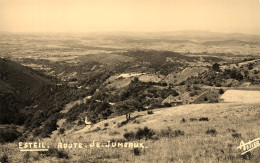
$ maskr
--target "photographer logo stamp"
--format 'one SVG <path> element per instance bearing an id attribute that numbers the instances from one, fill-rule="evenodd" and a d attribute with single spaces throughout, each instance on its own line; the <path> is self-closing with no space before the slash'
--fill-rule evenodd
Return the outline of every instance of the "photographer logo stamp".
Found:
<path id="1" fill-rule="evenodd" d="M 243 155 L 252 150 L 260 146 L 260 138 L 256 138 L 258 139 L 255 139 L 246 143 L 243 142 L 245 141 L 242 141 L 240 142 L 240 146 L 236 147 L 241 150 L 242 150 L 243 153 L 240 155 Z"/>

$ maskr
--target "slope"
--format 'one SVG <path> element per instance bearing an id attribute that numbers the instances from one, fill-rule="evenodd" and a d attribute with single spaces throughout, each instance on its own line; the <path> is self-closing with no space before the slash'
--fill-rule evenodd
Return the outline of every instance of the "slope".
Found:
<path id="1" fill-rule="evenodd" d="M 259 126 L 260 104 L 249 104 L 224 103 L 220 104 L 195 104 L 154 110 L 153 114 L 147 114 L 147 112 L 136 112 L 132 114 L 132 118 L 129 122 L 125 123 L 125 115 L 111 119 L 105 120 L 90 127 L 88 126 L 80 130 L 72 132 L 65 132 L 64 134 L 44 140 L 45 143 L 53 145 L 53 148 L 57 148 L 58 142 L 69 143 L 82 143 L 87 146 L 94 141 L 106 143 L 107 141 L 118 142 L 136 142 L 143 143 L 146 148 L 138 148 L 139 153 L 138 156 L 134 150 L 128 147 L 124 148 L 119 147 L 115 148 L 111 147 L 110 148 L 98 147 L 78 149 L 63 149 L 69 155 L 69 161 L 96 162 L 176 162 L 229 162 L 240 162 L 246 159 L 239 154 L 243 153 L 237 149 L 241 140 L 246 141 L 255 139 L 259 133 Z M 146 125 L 154 135 L 151 137 L 138 139 L 128 136 L 132 134 L 136 134 L 139 128 L 144 128 Z M 259 158 L 259 148 L 253 150 L 249 158 L 251 162 L 256 162 Z M 42 161 L 46 159 L 53 161 L 61 160 L 53 157 L 47 158 L 40 158 Z"/>

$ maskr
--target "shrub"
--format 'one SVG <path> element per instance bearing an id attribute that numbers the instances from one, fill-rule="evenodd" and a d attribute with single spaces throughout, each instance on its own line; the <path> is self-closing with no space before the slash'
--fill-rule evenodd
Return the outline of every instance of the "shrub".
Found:
<path id="1" fill-rule="evenodd" d="M 247 160 L 251 160 L 252 156 L 252 153 L 250 152 L 248 152 L 241 156 L 243 158 L 241 159 Z"/>
<path id="2" fill-rule="evenodd" d="M 145 138 L 147 141 L 147 139 L 151 139 L 154 134 L 155 134 L 154 131 L 145 126 L 142 130 L 142 128 L 138 128 L 137 132 L 135 133 L 131 131 L 132 132 L 127 132 L 123 135 L 125 139 L 129 140 L 133 140 L 140 139 L 138 140 Z"/>
<path id="3" fill-rule="evenodd" d="M 250 63 L 247 65 L 249 70 L 252 70 L 253 69 L 253 65 L 254 64 Z"/>
<path id="4" fill-rule="evenodd" d="M 212 69 L 215 71 L 220 71 L 220 65 L 218 63 L 214 63 L 216 64 L 213 64 Z"/>
<path id="5" fill-rule="evenodd" d="M 114 139 L 114 138 L 110 140 L 111 143 L 115 142 L 119 142 L 124 143 L 127 141 L 124 139 Z"/>
<path id="6" fill-rule="evenodd" d="M 69 157 L 67 152 L 60 150 L 59 150 L 55 148 L 51 148 L 47 151 L 42 151 L 37 153 L 39 153 L 45 155 L 43 156 L 52 157 L 63 158 L 68 159 Z"/>
<path id="7" fill-rule="evenodd" d="M 186 121 L 186 119 L 184 118 L 182 118 L 181 123 L 185 123 Z"/>
<path id="8" fill-rule="evenodd" d="M 179 83 L 180 87 L 182 85 L 185 85 L 185 81 L 183 81 Z"/>
<path id="9" fill-rule="evenodd" d="M 184 135 L 184 131 L 178 130 L 171 130 L 173 129 L 169 127 L 166 129 L 162 129 L 159 134 L 161 137 L 167 137 L 171 138 L 175 137 L 182 136 Z"/>
<path id="10" fill-rule="evenodd" d="M 0 162 L 3 163 L 8 163 L 9 161 L 8 162 L 8 158 L 7 154 L 4 153 L 3 156 L 0 157 Z"/>
<path id="11" fill-rule="evenodd" d="M 153 112 L 154 111 L 151 110 L 147 111 L 147 114 L 153 114 Z"/>
<path id="12" fill-rule="evenodd" d="M 172 105 L 170 103 L 166 102 L 164 103 L 164 107 L 171 107 Z"/>
<path id="13" fill-rule="evenodd" d="M 140 127 L 136 133 L 135 137 L 140 140 L 140 139 L 145 138 L 147 141 L 147 139 L 151 139 L 152 137 L 155 133 L 153 132 L 154 131 L 145 126 L 143 129 L 141 128 Z"/>
<path id="14" fill-rule="evenodd" d="M 242 137 L 241 134 L 235 133 L 234 134 L 233 132 L 232 137 L 237 138 L 241 138 Z"/>
<path id="15" fill-rule="evenodd" d="M 195 118 L 190 118 L 189 120 L 193 122 L 193 121 L 197 121 L 199 119 Z"/>
<path id="16" fill-rule="evenodd" d="M 133 123 L 140 124 L 141 122 L 140 121 L 135 119 L 133 122 Z"/>
<path id="17" fill-rule="evenodd" d="M 243 80 L 244 77 L 243 76 L 241 73 L 237 73 L 235 79 L 239 81 Z"/>
<path id="18" fill-rule="evenodd" d="M 206 132 L 206 134 L 211 134 L 212 136 L 216 136 L 217 132 L 216 129 L 208 129 Z"/>
<path id="19" fill-rule="evenodd" d="M 11 142 L 15 141 L 20 135 L 21 137 L 21 133 L 16 130 L 17 129 L 11 128 L 3 128 L 5 129 L 0 129 L 0 143 L 4 143 Z"/>
<path id="20" fill-rule="evenodd" d="M 102 129 L 99 127 L 97 127 L 97 128 L 92 131 L 94 132 L 96 132 Z"/>
<path id="21" fill-rule="evenodd" d="M 229 129 L 228 127 L 227 131 L 230 132 L 236 133 L 235 132 L 237 131 L 234 129 Z"/>
<path id="22" fill-rule="evenodd" d="M 174 137 L 183 136 L 184 135 L 184 131 L 179 130 L 175 130 L 174 133 Z"/>
<path id="23" fill-rule="evenodd" d="M 224 90 L 223 89 L 219 89 L 219 94 L 224 94 Z"/>
<path id="24" fill-rule="evenodd" d="M 128 120 L 124 120 L 126 121 L 122 121 L 122 122 L 117 124 L 118 128 L 124 126 L 122 125 L 126 125 L 128 122 Z"/>
<path id="25" fill-rule="evenodd" d="M 141 150 L 137 148 L 135 148 L 133 149 L 134 155 L 139 156 L 141 154 Z"/>
<path id="26" fill-rule="evenodd" d="M 59 130 L 59 134 L 64 134 L 65 130 L 64 128 L 60 128 Z"/>
<path id="27" fill-rule="evenodd" d="M 24 160 L 29 160 L 30 158 L 30 152 L 26 152 L 23 157 Z"/>
<path id="28" fill-rule="evenodd" d="M 194 91 L 189 94 L 191 97 L 192 97 L 199 94 L 198 93 L 197 91 Z"/>
<path id="29" fill-rule="evenodd" d="M 199 118 L 199 121 L 209 121 L 209 118 L 207 117 L 203 117 Z"/>
<path id="30" fill-rule="evenodd" d="M 108 127 L 109 125 L 109 123 L 105 123 L 104 126 L 104 127 Z"/>
<path id="31" fill-rule="evenodd" d="M 193 90 L 201 90 L 201 88 L 197 86 L 192 87 L 195 89 Z"/>
<path id="32" fill-rule="evenodd" d="M 119 135 L 120 133 L 116 131 L 112 132 L 110 132 L 109 135 L 114 136 L 115 135 Z"/>
<path id="33" fill-rule="evenodd" d="M 123 135 L 125 139 L 129 140 L 128 141 L 136 139 L 135 138 L 135 133 L 131 131 L 132 132 L 127 132 Z"/>

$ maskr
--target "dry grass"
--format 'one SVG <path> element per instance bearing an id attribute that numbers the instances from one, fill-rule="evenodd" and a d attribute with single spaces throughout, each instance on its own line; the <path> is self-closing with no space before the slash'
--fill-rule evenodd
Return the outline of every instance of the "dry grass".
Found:
<path id="1" fill-rule="evenodd" d="M 139 125 L 132 120 L 122 127 L 118 128 L 117 124 L 125 120 L 124 116 L 118 117 L 104 121 L 94 125 L 89 129 L 83 129 L 63 136 L 50 139 L 45 139 L 44 142 L 51 144 L 57 147 L 58 142 L 64 142 L 71 143 L 78 142 L 88 144 L 95 140 L 105 142 L 109 140 L 122 140 L 125 133 L 131 131 L 135 132 L 140 128 L 146 126 L 153 130 L 155 134 L 152 138 L 147 140 L 143 139 L 134 141 L 143 143 L 147 148 L 136 150 L 129 148 L 101 148 L 63 149 L 68 153 L 69 159 L 48 157 L 39 156 L 37 161 L 52 161 L 56 160 L 71 162 L 75 161 L 82 162 L 258 162 L 260 158 L 259 152 L 260 148 L 254 149 L 249 160 L 243 159 L 240 155 L 242 152 L 237 149 L 241 140 L 247 142 L 259 137 L 260 133 L 259 127 L 260 123 L 260 104 L 230 104 L 224 103 L 222 104 L 206 104 L 190 105 L 153 110 L 154 114 L 147 115 L 147 112 L 138 112 L 133 114 L 132 117 L 139 116 L 134 119 L 140 121 Z M 8 157 L 14 160 L 23 160 L 25 153 L 19 152 L 15 143 L 1 146 L 1 155 L 5 149 Z M 159 134 L 166 131 L 174 136 L 167 136 Z M 203 117 L 208 117 L 209 121 L 198 121 Z M 207 131 L 210 133 L 212 129 L 216 130 L 217 134 L 208 134 Z M 187 119 L 184 124 L 180 122 L 183 118 Z M 188 119 L 197 119 L 197 121 L 191 121 Z M 173 135 L 177 133 L 183 133 L 176 136 Z M 93 133 L 97 128 L 101 129 Z M 32 161 L 35 157 L 30 156 Z"/>

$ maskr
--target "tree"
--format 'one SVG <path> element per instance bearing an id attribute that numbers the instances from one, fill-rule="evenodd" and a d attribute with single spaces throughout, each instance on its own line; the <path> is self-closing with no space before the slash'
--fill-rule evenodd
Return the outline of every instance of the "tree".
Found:
<path id="1" fill-rule="evenodd" d="M 214 63 L 216 64 L 213 64 L 212 69 L 215 71 L 220 71 L 220 65 L 218 63 Z"/>
<path id="2" fill-rule="evenodd" d="M 121 114 L 125 114 L 126 115 L 126 119 L 129 120 L 130 120 L 130 116 L 131 112 L 135 112 L 134 111 L 139 109 L 141 107 L 139 103 L 139 102 L 132 100 L 124 100 L 126 101 L 122 101 L 116 104 L 116 111 Z"/>
<path id="3" fill-rule="evenodd" d="M 241 73 L 237 73 L 236 76 L 236 80 L 240 80 L 239 81 L 243 80 L 243 75 Z"/>
<path id="4" fill-rule="evenodd" d="M 248 64 L 248 69 L 251 70 L 253 69 L 253 64 L 251 63 Z"/>
<path id="5" fill-rule="evenodd" d="M 219 90 L 219 94 L 224 94 L 224 90 L 222 88 Z"/>

